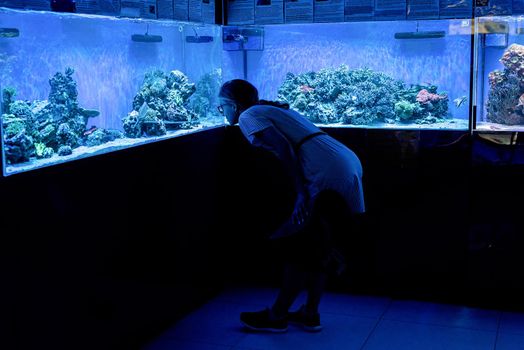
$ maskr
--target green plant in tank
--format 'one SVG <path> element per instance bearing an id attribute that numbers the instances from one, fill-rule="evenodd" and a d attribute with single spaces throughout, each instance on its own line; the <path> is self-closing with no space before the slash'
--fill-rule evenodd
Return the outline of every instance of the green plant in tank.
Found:
<path id="1" fill-rule="evenodd" d="M 395 116 L 401 120 L 407 120 L 412 119 L 413 115 L 414 115 L 417 104 L 411 103 L 405 100 L 402 100 L 396 103 L 395 104 Z"/>
<path id="2" fill-rule="evenodd" d="M 54 150 L 52 148 L 48 147 L 43 143 L 35 143 L 35 153 L 37 158 L 49 158 L 54 154 Z"/>
<path id="3" fill-rule="evenodd" d="M 428 115 L 436 121 L 447 116 L 448 99 L 446 94 L 436 92 L 437 86 L 422 86 L 418 85 L 406 88 L 404 83 L 385 74 L 365 68 L 351 70 L 347 65 L 342 65 L 337 68 L 325 68 L 315 72 L 309 72 L 296 75 L 289 72 L 278 91 L 278 99 L 289 104 L 293 108 L 303 113 L 314 123 L 329 124 L 338 124 L 369 125 L 379 122 L 414 122 L 427 120 Z M 422 94 L 425 99 L 420 98 L 419 93 L 426 88 Z"/>

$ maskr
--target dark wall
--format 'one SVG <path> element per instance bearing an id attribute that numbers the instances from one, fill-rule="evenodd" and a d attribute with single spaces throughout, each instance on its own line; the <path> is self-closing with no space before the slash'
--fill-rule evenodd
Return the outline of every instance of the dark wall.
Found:
<path id="1" fill-rule="evenodd" d="M 273 156 L 250 146 L 236 127 L 223 127 L 0 179 L 1 212 L 0 241 L 2 287 L 1 348 L 12 349 L 52 348 L 57 349 L 137 349 L 230 283 L 280 284 L 281 261 L 275 254 L 275 244 L 266 238 L 291 213 L 294 196 L 290 182 Z M 329 288 L 343 292 L 370 293 L 506 307 L 511 309 L 522 308 L 523 274 L 522 180 L 524 173 L 521 146 L 500 146 L 463 132 L 420 130 L 416 131 L 328 128 L 327 132 L 353 149 L 362 160 L 367 213 L 362 221 L 348 229 L 348 244 L 354 248 L 348 271 L 342 278 L 330 282 Z"/>
<path id="2" fill-rule="evenodd" d="M 218 252 L 214 247 L 217 236 L 218 200 L 216 196 L 224 130 L 218 128 L 172 139 L 12 176 L 0 179 L 2 224 L 0 228 L 2 265 L 2 327 L 9 335 L 1 338 L 10 342 L 3 349 L 135 349 L 215 293 L 222 283 Z"/>
<path id="3" fill-rule="evenodd" d="M 522 253 L 524 246 L 520 204 L 523 188 L 522 146 L 497 146 L 465 131 L 421 130 L 401 130 L 326 128 L 327 132 L 355 151 L 362 161 L 364 169 L 364 184 L 367 212 L 362 222 L 348 230 L 348 244 L 354 248 L 349 270 L 342 278 L 331 281 L 330 289 L 341 291 L 384 294 L 401 298 L 420 298 L 495 307 L 524 308 L 523 302 L 516 296 L 523 291 Z M 238 247 L 227 254 L 232 279 L 256 283 L 262 281 L 278 285 L 281 261 L 275 259 L 275 243 L 267 241 L 267 236 L 290 212 L 294 200 L 290 182 L 284 178 L 277 162 L 269 155 L 251 148 L 234 127 L 228 130 L 229 157 L 223 158 L 233 178 L 230 184 L 238 190 L 226 196 L 231 202 L 227 225 L 228 238 Z"/>

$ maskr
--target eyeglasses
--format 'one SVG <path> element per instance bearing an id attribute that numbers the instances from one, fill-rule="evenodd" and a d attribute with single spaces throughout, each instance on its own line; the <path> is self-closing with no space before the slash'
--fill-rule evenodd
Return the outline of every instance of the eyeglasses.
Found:
<path id="1" fill-rule="evenodd" d="M 224 114 L 224 106 L 229 105 L 233 105 L 235 104 L 231 102 L 227 102 L 223 104 L 217 106 L 217 110 L 222 114 Z"/>

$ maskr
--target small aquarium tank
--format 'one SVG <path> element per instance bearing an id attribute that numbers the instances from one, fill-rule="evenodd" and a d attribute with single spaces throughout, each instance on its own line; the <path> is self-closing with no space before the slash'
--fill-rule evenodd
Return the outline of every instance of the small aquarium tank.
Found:
<path id="1" fill-rule="evenodd" d="M 436 129 L 467 130 L 469 126 L 470 85 L 471 77 L 471 49 L 472 41 L 470 20 L 420 20 L 416 21 L 390 21 L 271 25 L 255 28 L 224 28 L 225 51 L 223 65 L 226 79 L 237 78 L 248 78 L 259 90 L 261 98 L 287 102 L 319 126 L 332 127 L 388 128 L 399 129 Z"/>
<path id="2" fill-rule="evenodd" d="M 217 95 L 222 79 L 221 58 L 222 48 L 220 26 L 191 23 L 32 11 L 20 11 L 0 8 L 0 67 L 2 156 L 4 175 L 8 175 L 189 133 L 223 124 L 224 120 L 217 111 Z"/>
<path id="3" fill-rule="evenodd" d="M 492 16 L 477 18 L 475 22 L 475 34 L 476 38 L 475 57 L 476 85 L 474 90 L 476 94 L 476 111 L 475 115 L 476 121 L 475 129 L 487 131 L 524 131 L 524 16 Z"/>

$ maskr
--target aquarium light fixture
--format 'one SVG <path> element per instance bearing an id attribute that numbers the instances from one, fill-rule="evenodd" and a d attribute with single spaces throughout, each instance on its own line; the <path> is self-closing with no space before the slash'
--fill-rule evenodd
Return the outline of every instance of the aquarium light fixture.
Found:
<path id="1" fill-rule="evenodd" d="M 145 34 L 133 34 L 131 38 L 133 42 L 152 43 L 156 43 L 161 42 L 163 41 L 162 36 L 158 35 L 151 35 L 148 33 L 149 27 L 149 23 Z"/>
<path id="2" fill-rule="evenodd" d="M 0 37 L 5 38 L 11 38 L 18 37 L 20 34 L 19 30 L 16 28 L 0 28 Z"/>
<path id="3" fill-rule="evenodd" d="M 193 30 L 195 34 L 194 36 L 186 36 L 186 42 L 191 43 L 206 43 L 214 41 L 212 36 L 200 36 L 197 32 L 195 28 L 193 26 Z"/>
<path id="4" fill-rule="evenodd" d="M 441 38 L 445 36 L 446 35 L 445 31 L 417 31 L 415 32 L 398 32 L 394 34 L 395 39 L 422 39 Z"/>
<path id="5" fill-rule="evenodd" d="M 395 39 L 422 39 L 441 38 L 445 36 L 446 35 L 445 31 L 419 31 L 419 23 L 417 20 L 416 25 L 416 31 L 412 32 L 398 32 L 394 34 Z"/>

